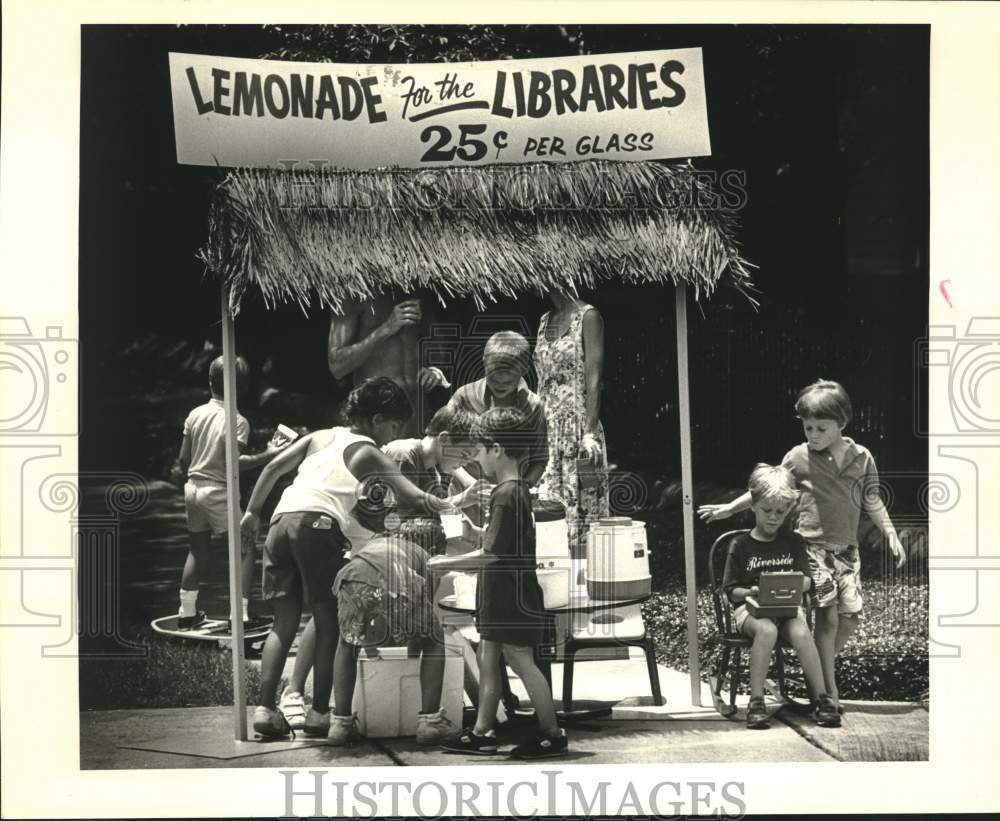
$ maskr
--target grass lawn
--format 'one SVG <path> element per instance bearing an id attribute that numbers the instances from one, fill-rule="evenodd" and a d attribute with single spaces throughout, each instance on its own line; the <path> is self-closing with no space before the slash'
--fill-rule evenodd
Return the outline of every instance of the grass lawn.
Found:
<path id="1" fill-rule="evenodd" d="M 149 653 L 145 658 L 123 659 L 80 659 L 80 709 L 85 710 L 214 706 L 233 703 L 232 672 L 232 655 L 227 647 L 221 647 L 213 642 L 196 642 L 182 643 L 159 636 L 147 628 L 138 632 L 137 642 L 147 647 Z M 248 663 L 246 681 L 248 704 L 258 704 L 260 696 L 260 666 Z"/>

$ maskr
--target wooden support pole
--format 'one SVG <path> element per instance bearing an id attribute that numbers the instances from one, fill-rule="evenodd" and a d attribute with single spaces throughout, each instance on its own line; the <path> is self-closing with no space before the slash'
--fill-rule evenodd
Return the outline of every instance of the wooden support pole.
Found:
<path id="1" fill-rule="evenodd" d="M 234 322 L 230 309 L 228 288 L 223 284 L 221 290 L 221 306 L 223 339 L 226 474 L 230 607 L 233 680 L 234 730 L 236 741 L 247 741 L 246 693 L 242 601 L 243 596 L 241 574 L 242 557 L 240 529 L 239 456 L 236 429 L 237 409 L 236 359 Z"/>
<path id="2" fill-rule="evenodd" d="M 686 591 L 687 595 L 687 619 L 688 655 L 692 706 L 701 706 L 701 691 L 698 632 L 694 523 L 689 377 L 687 313 L 687 291 L 685 283 L 678 283 L 676 287 L 675 303 L 676 315 L 677 363 L 681 456 L 681 467 Z"/>

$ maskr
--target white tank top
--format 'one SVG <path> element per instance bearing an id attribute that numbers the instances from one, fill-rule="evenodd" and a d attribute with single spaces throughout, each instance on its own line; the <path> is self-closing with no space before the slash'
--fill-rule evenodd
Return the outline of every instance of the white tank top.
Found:
<path id="1" fill-rule="evenodd" d="M 350 514 L 357 501 L 358 481 L 348 469 L 344 460 L 344 451 L 349 445 L 360 442 L 375 443 L 370 437 L 355 434 L 345 427 L 332 428 L 335 434 L 331 443 L 305 458 L 300 465 L 294 481 L 283 493 L 272 515 L 271 523 L 282 513 L 301 512 L 324 512 L 336 519 L 344 536 L 351 542 L 352 548 L 359 548 L 375 534 L 363 526 Z"/>

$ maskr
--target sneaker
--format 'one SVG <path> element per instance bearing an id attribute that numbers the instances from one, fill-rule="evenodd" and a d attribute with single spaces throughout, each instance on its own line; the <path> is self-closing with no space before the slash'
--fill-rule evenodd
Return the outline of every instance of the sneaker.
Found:
<path id="1" fill-rule="evenodd" d="M 418 714 L 417 720 L 416 743 L 424 745 L 435 744 L 455 734 L 457 729 L 453 723 L 445 715 L 445 711 L 443 708 L 434 713 L 424 714 Z"/>
<path id="2" fill-rule="evenodd" d="M 768 729 L 770 726 L 770 718 L 766 709 L 764 698 L 759 696 L 751 698 L 748 706 L 746 722 L 749 729 Z"/>
<path id="3" fill-rule="evenodd" d="M 568 739 L 564 730 L 560 730 L 560 734 L 554 738 L 541 733 L 531 740 L 514 748 L 510 754 L 513 759 L 530 760 L 562 756 L 568 754 Z"/>
<path id="4" fill-rule="evenodd" d="M 178 618 L 177 625 L 179 630 L 187 630 L 195 628 L 204 622 L 207 618 L 205 611 L 197 611 L 193 616 L 179 616 Z"/>
<path id="5" fill-rule="evenodd" d="M 306 722 L 306 709 L 302 694 L 296 691 L 291 691 L 286 688 L 282 694 L 279 701 L 278 708 L 283 714 L 288 723 L 293 729 L 298 730 L 303 729 Z"/>
<path id="6" fill-rule="evenodd" d="M 261 705 L 256 708 L 253 720 L 254 731 L 265 738 L 275 738 L 286 737 L 291 734 L 294 739 L 294 732 L 279 709 L 271 709 Z"/>
<path id="7" fill-rule="evenodd" d="M 302 728 L 305 735 L 312 737 L 326 737 L 330 731 L 331 721 L 331 710 L 325 713 L 321 713 L 310 707 L 304 719 Z"/>
<path id="8" fill-rule="evenodd" d="M 499 752 L 495 733 L 492 729 L 480 736 L 469 729 L 460 732 L 444 740 L 439 746 L 445 751 L 479 755 L 493 755 Z"/>
<path id="9" fill-rule="evenodd" d="M 812 716 L 814 720 L 819 726 L 824 727 L 836 728 L 841 726 L 841 716 L 837 707 L 829 696 L 825 694 L 821 694 L 818 698 L 817 703 L 813 711 Z"/>
<path id="10" fill-rule="evenodd" d="M 344 746 L 351 742 L 358 734 L 356 724 L 357 719 L 355 715 L 347 716 L 336 715 L 331 712 L 327 715 L 333 719 L 329 729 L 328 742 L 334 746 Z"/>

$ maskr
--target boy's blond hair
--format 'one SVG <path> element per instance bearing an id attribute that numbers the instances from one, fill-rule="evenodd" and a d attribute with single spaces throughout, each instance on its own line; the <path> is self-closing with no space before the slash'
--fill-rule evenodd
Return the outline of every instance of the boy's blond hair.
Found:
<path id="1" fill-rule="evenodd" d="M 484 345 L 483 357 L 497 355 L 509 359 L 523 374 L 527 373 L 530 367 L 530 344 L 521 334 L 511 331 L 501 331 L 492 335 Z"/>
<path id="2" fill-rule="evenodd" d="M 799 494 L 793 474 L 786 468 L 782 466 L 774 466 L 764 463 L 758 463 L 749 477 L 748 486 L 753 504 L 757 504 L 763 501 L 775 501 L 793 504 L 797 501 Z"/>

